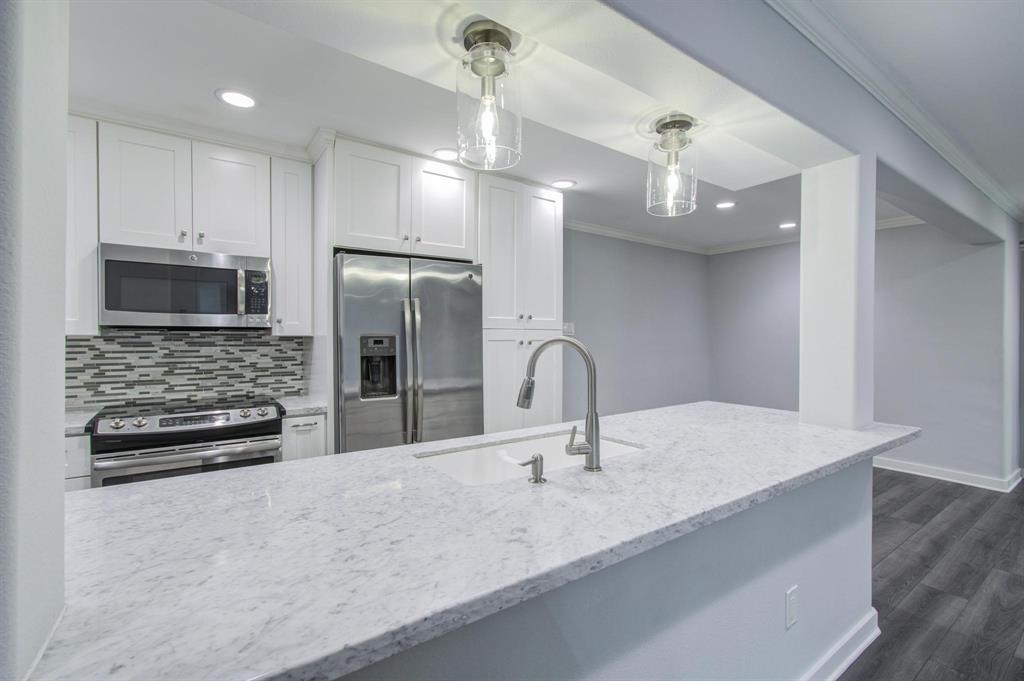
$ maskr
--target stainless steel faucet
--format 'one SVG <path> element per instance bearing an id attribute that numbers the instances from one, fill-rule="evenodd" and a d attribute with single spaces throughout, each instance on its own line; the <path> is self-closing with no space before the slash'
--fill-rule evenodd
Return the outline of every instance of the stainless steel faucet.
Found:
<path id="1" fill-rule="evenodd" d="M 584 469 L 593 472 L 600 471 L 600 435 L 599 420 L 596 404 L 596 366 L 593 356 L 586 346 L 575 339 L 563 336 L 550 339 L 540 344 L 533 352 L 527 361 L 526 374 L 518 396 L 517 406 L 528 410 L 532 405 L 535 383 L 534 377 L 538 358 L 546 348 L 558 344 L 568 345 L 576 350 L 585 363 L 587 372 L 587 411 L 585 427 L 585 441 L 579 444 L 575 443 L 576 427 L 565 452 L 570 455 L 586 455 Z"/>

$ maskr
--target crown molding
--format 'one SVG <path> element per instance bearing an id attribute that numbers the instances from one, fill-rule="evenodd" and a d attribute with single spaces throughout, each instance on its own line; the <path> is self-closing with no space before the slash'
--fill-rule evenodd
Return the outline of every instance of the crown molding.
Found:
<path id="1" fill-rule="evenodd" d="M 185 122 L 159 115 L 144 113 L 86 98 L 72 97 L 69 101 L 69 114 L 106 122 L 146 129 L 156 132 L 181 136 L 199 141 L 225 145 L 282 158 L 305 162 L 310 162 L 310 157 L 304 148 L 282 143 Z"/>
<path id="2" fill-rule="evenodd" d="M 923 220 L 909 214 L 907 215 L 884 219 L 876 221 L 876 229 L 881 230 L 925 224 Z"/>
<path id="3" fill-rule="evenodd" d="M 648 237 L 624 230 L 588 222 L 567 220 L 563 223 L 565 228 L 575 231 L 628 241 L 656 247 L 666 248 L 701 255 L 707 255 L 707 249 L 697 246 L 666 241 Z"/>
<path id="4" fill-rule="evenodd" d="M 793 243 L 798 243 L 800 239 L 798 231 L 797 233 L 774 239 L 770 239 L 754 241 L 749 241 L 723 245 L 706 249 L 705 253 L 710 256 L 742 251 Z"/>
<path id="5" fill-rule="evenodd" d="M 677 242 L 671 242 L 648 237 L 621 229 L 583 221 L 565 220 L 564 227 L 570 230 L 638 243 L 651 246 L 665 248 L 701 255 L 709 256 L 799 242 L 799 231 L 773 239 L 751 240 L 717 246 L 705 247 Z M 882 230 L 920 225 L 927 223 L 911 215 L 907 215 L 876 221 L 876 230 Z"/>
<path id="6" fill-rule="evenodd" d="M 943 130 L 906 91 L 895 84 L 882 67 L 856 44 L 843 29 L 835 18 L 821 5 L 803 0 L 765 0 L 766 3 L 846 72 L 973 184 L 1009 215 L 1019 220 L 1024 219 L 1024 204 L 1018 203 L 1008 191 L 962 151 Z"/>
<path id="7" fill-rule="evenodd" d="M 306 148 L 307 153 L 314 163 L 318 160 L 325 150 L 332 147 L 338 135 L 335 130 L 321 127 L 317 129 Z"/>

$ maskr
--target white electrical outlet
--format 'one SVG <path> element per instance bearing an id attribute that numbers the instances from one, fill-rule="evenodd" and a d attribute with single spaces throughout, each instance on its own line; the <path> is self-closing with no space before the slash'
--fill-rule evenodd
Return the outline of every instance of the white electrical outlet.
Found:
<path id="1" fill-rule="evenodd" d="M 786 628 L 787 630 L 796 624 L 798 617 L 798 601 L 797 599 L 798 585 L 795 585 L 786 591 Z"/>
<path id="2" fill-rule="evenodd" d="M 563 335 L 568 336 L 575 336 L 574 322 L 563 322 Z"/>

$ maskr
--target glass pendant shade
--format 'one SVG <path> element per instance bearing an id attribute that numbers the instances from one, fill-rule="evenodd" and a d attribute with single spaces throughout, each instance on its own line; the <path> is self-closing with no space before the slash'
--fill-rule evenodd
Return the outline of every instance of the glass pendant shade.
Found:
<path id="1" fill-rule="evenodd" d="M 519 91 L 508 50 L 500 43 L 484 42 L 471 47 L 459 63 L 457 76 L 458 158 L 463 165 L 476 169 L 497 170 L 514 167 L 520 159 L 522 138 Z"/>
<path id="2" fill-rule="evenodd" d="M 653 145 L 649 154 L 647 182 L 647 210 L 651 215 L 670 217 L 686 215 L 696 210 L 697 172 L 697 154 L 695 146 L 683 130 L 671 129 L 662 133 L 659 140 Z"/>

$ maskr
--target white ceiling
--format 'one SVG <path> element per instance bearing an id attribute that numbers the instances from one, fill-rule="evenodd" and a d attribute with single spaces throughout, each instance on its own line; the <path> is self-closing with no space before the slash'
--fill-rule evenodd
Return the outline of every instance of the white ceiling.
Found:
<path id="1" fill-rule="evenodd" d="M 1020 116 L 1024 109 L 1024 3 L 1019 0 L 945 0 L 941 2 L 852 2 L 848 0 L 773 0 L 772 4 L 810 38 L 1010 214 L 1024 221 L 1024 136 L 1021 132 Z"/>
<path id="2" fill-rule="evenodd" d="M 391 3 L 230 3 L 229 7 L 193 0 L 81 0 L 71 4 L 71 100 L 74 111 L 174 128 L 176 122 L 277 144 L 285 153 L 300 154 L 319 127 L 331 128 L 347 135 L 422 154 L 454 144 L 454 99 L 449 89 L 433 81 L 453 81 L 455 66 L 437 35 L 455 17 L 469 15 L 460 5 L 395 0 Z M 721 168 L 715 175 L 734 191 L 702 181 L 698 194 L 698 212 L 678 219 L 653 218 L 644 209 L 646 141 L 636 133 L 637 111 L 621 103 L 630 97 L 637 106 L 645 95 L 538 43 L 519 48 L 531 55 L 524 61 L 550 69 L 564 67 L 590 85 L 554 92 L 551 79 L 524 77 L 525 91 L 532 93 L 524 123 L 524 156 L 513 175 L 541 184 L 568 177 L 580 184 L 566 196 L 567 220 L 655 243 L 701 251 L 792 237 L 778 229 L 779 222 L 799 219 L 799 167 L 845 152 L 724 81 L 693 71 L 716 97 L 705 94 L 702 109 L 713 113 L 717 101 L 727 131 L 701 140 L 701 177 L 709 180 L 708 166 Z M 583 127 L 590 138 L 537 122 L 533 112 L 540 108 L 549 122 L 570 128 L 556 104 L 559 98 L 599 109 Z M 347 52 L 303 34 L 292 24 L 285 30 L 266 23 L 282 17 L 252 16 L 285 7 L 285 19 L 308 29 L 309 19 L 330 38 L 341 17 Z M 391 25 L 424 33 L 429 22 L 435 23 L 417 50 L 402 47 L 404 40 L 383 40 L 368 28 Z M 223 86 L 251 93 L 259 103 L 254 110 L 237 110 L 217 102 L 212 93 Z M 725 114 L 745 107 L 759 114 L 767 127 L 761 130 L 740 116 Z M 357 48 L 377 61 L 403 61 L 405 72 L 351 54 Z M 713 203 L 726 199 L 737 201 L 736 209 L 717 211 Z M 410 12 L 404 24 L 393 14 L 396 5 Z M 793 143 L 779 151 L 773 146 L 785 138 Z M 759 134 L 772 142 L 753 146 Z M 336 14 L 341 5 L 349 14 Z"/>

